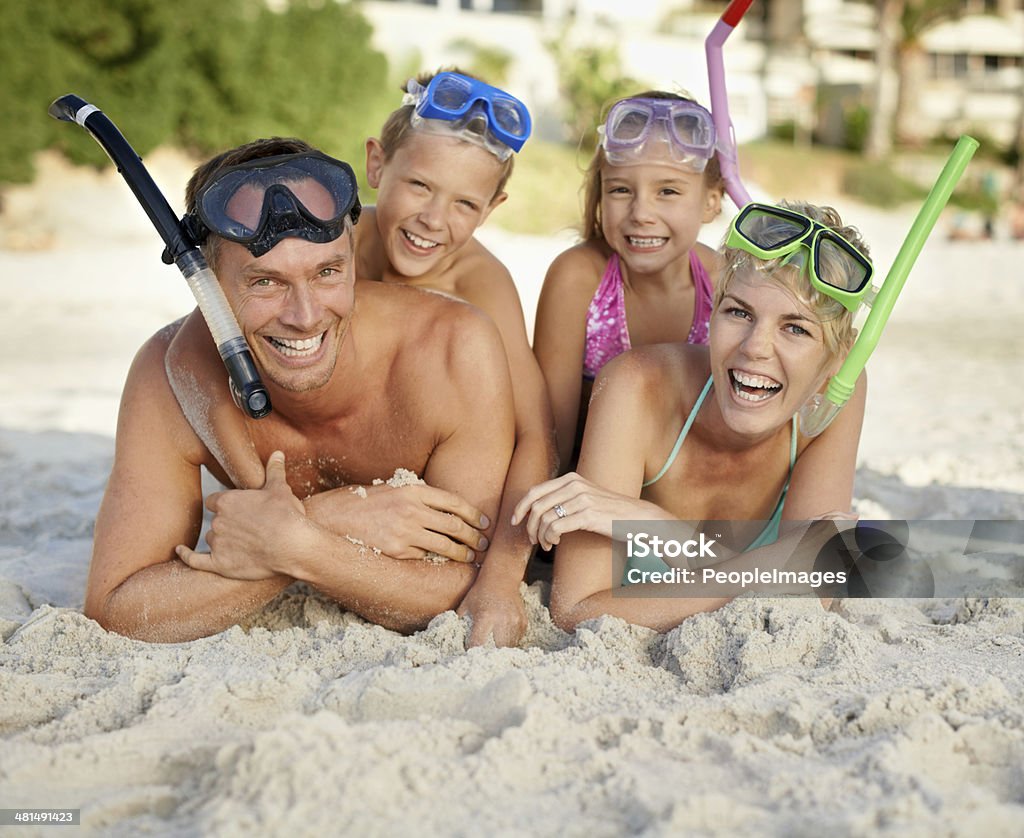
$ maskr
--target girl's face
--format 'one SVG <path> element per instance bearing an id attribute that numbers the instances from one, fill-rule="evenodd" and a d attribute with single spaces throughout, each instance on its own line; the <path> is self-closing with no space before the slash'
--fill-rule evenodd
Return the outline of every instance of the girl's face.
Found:
<path id="1" fill-rule="evenodd" d="M 712 315 L 709 344 L 712 372 L 715 383 L 715 396 L 726 424 L 737 433 L 756 436 L 772 432 L 788 422 L 812 395 L 820 389 L 834 364 L 824 344 L 822 326 L 814 312 L 785 289 L 751 269 L 744 269 L 733 278 L 723 299 Z"/>
<path id="2" fill-rule="evenodd" d="M 661 162 L 653 162 L 622 166 L 614 166 L 606 162 L 601 166 L 601 224 L 604 238 L 633 274 L 647 274 L 662 271 L 675 261 L 685 257 L 695 245 L 702 225 L 713 220 L 720 210 L 721 192 L 705 188 L 704 175 L 683 167 Z"/>
<path id="3" fill-rule="evenodd" d="M 402 276 L 420 277 L 436 269 L 446 270 L 450 266 L 455 254 L 471 239 L 475 231 L 507 196 L 504 192 L 495 194 L 502 171 L 498 159 L 483 148 L 456 138 L 411 132 L 388 161 L 377 139 L 367 140 L 367 178 L 370 186 L 377 189 L 376 220 L 384 250 L 391 267 Z"/>

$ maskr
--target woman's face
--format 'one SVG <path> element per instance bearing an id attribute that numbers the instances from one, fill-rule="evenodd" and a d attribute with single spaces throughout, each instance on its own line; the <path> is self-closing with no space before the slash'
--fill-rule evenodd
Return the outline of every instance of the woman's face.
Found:
<path id="1" fill-rule="evenodd" d="M 821 388 L 833 364 L 823 339 L 823 327 L 812 309 L 782 286 L 771 281 L 753 269 L 744 268 L 733 278 L 725 295 L 711 317 L 709 347 L 717 401 L 727 425 L 738 433 L 754 435 L 769 433 L 788 422 L 811 396 Z"/>

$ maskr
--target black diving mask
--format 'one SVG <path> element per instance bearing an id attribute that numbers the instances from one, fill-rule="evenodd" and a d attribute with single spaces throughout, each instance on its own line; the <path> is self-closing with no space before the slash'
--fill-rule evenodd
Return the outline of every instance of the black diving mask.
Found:
<path id="1" fill-rule="evenodd" d="M 264 255 L 286 237 L 297 237 L 313 243 L 326 243 L 339 237 L 345 229 L 346 217 L 356 224 L 361 211 L 355 176 L 349 164 L 318 152 L 302 152 L 258 159 L 225 169 L 199 191 L 196 200 L 196 212 L 185 215 L 183 222 L 197 244 L 202 244 L 210 233 L 243 245 L 256 257 Z"/>

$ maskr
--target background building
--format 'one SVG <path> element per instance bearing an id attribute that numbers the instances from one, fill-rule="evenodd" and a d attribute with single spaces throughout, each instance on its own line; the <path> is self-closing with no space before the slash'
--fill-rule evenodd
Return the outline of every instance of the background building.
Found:
<path id="1" fill-rule="evenodd" d="M 459 59 L 467 44 L 504 50 L 512 56 L 505 83 L 529 102 L 537 114 L 540 135 L 560 138 L 558 72 L 545 42 L 555 38 L 574 44 L 608 44 L 618 48 L 623 72 L 648 86 L 686 89 L 706 103 L 708 98 L 703 42 L 727 3 L 659 0 L 390 0 L 376 0 L 359 6 L 374 24 L 376 45 L 398 66 L 429 68 Z M 791 131 L 797 139 L 815 136 L 832 144 L 848 143 L 862 111 L 872 109 L 872 91 L 881 68 L 879 3 L 860 0 L 756 0 L 725 47 L 731 112 L 739 142 L 757 138 L 772 129 Z M 1024 0 L 966 0 L 948 4 L 916 31 L 894 31 L 897 59 L 885 73 L 909 76 L 894 129 L 902 140 L 918 141 L 970 131 L 1009 147 L 1020 135 L 1024 97 Z"/>

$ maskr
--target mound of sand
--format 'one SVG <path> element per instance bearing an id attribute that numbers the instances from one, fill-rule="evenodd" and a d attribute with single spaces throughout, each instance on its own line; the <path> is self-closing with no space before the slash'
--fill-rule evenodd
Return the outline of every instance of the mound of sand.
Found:
<path id="1" fill-rule="evenodd" d="M 464 649 L 468 624 L 449 612 L 410 638 L 365 623 L 308 588 L 291 588 L 248 624 L 190 644 L 151 645 L 108 634 L 80 613 L 94 517 L 110 466 L 118 395 L 133 352 L 147 335 L 193 306 L 181 278 L 158 262 L 160 246 L 115 176 L 55 170 L 46 172 L 40 186 L 6 194 L 0 262 L 8 306 L 2 348 L 0 450 L 0 806 L 81 808 L 83 826 L 103 835 L 370 832 L 609 835 L 626 832 L 1024 835 L 1024 599 L 842 600 L 828 613 L 813 601 L 742 598 L 715 613 L 693 618 L 664 637 L 607 617 L 565 635 L 549 619 L 544 583 L 523 588 L 530 626 L 521 649 Z M 869 400 L 856 487 L 857 509 L 871 518 L 1020 518 L 1024 507 L 1024 388 L 1016 386 L 1023 351 L 1024 283 L 1019 281 L 1020 245 L 935 241 L 927 247 L 870 368 Z M 488 229 L 485 241 L 510 265 L 530 313 L 548 260 L 567 243 L 561 239 L 524 239 Z M 855 213 L 880 265 L 890 262 L 913 213 Z M 1024 592 L 1020 565 L 1001 566 Z"/>

